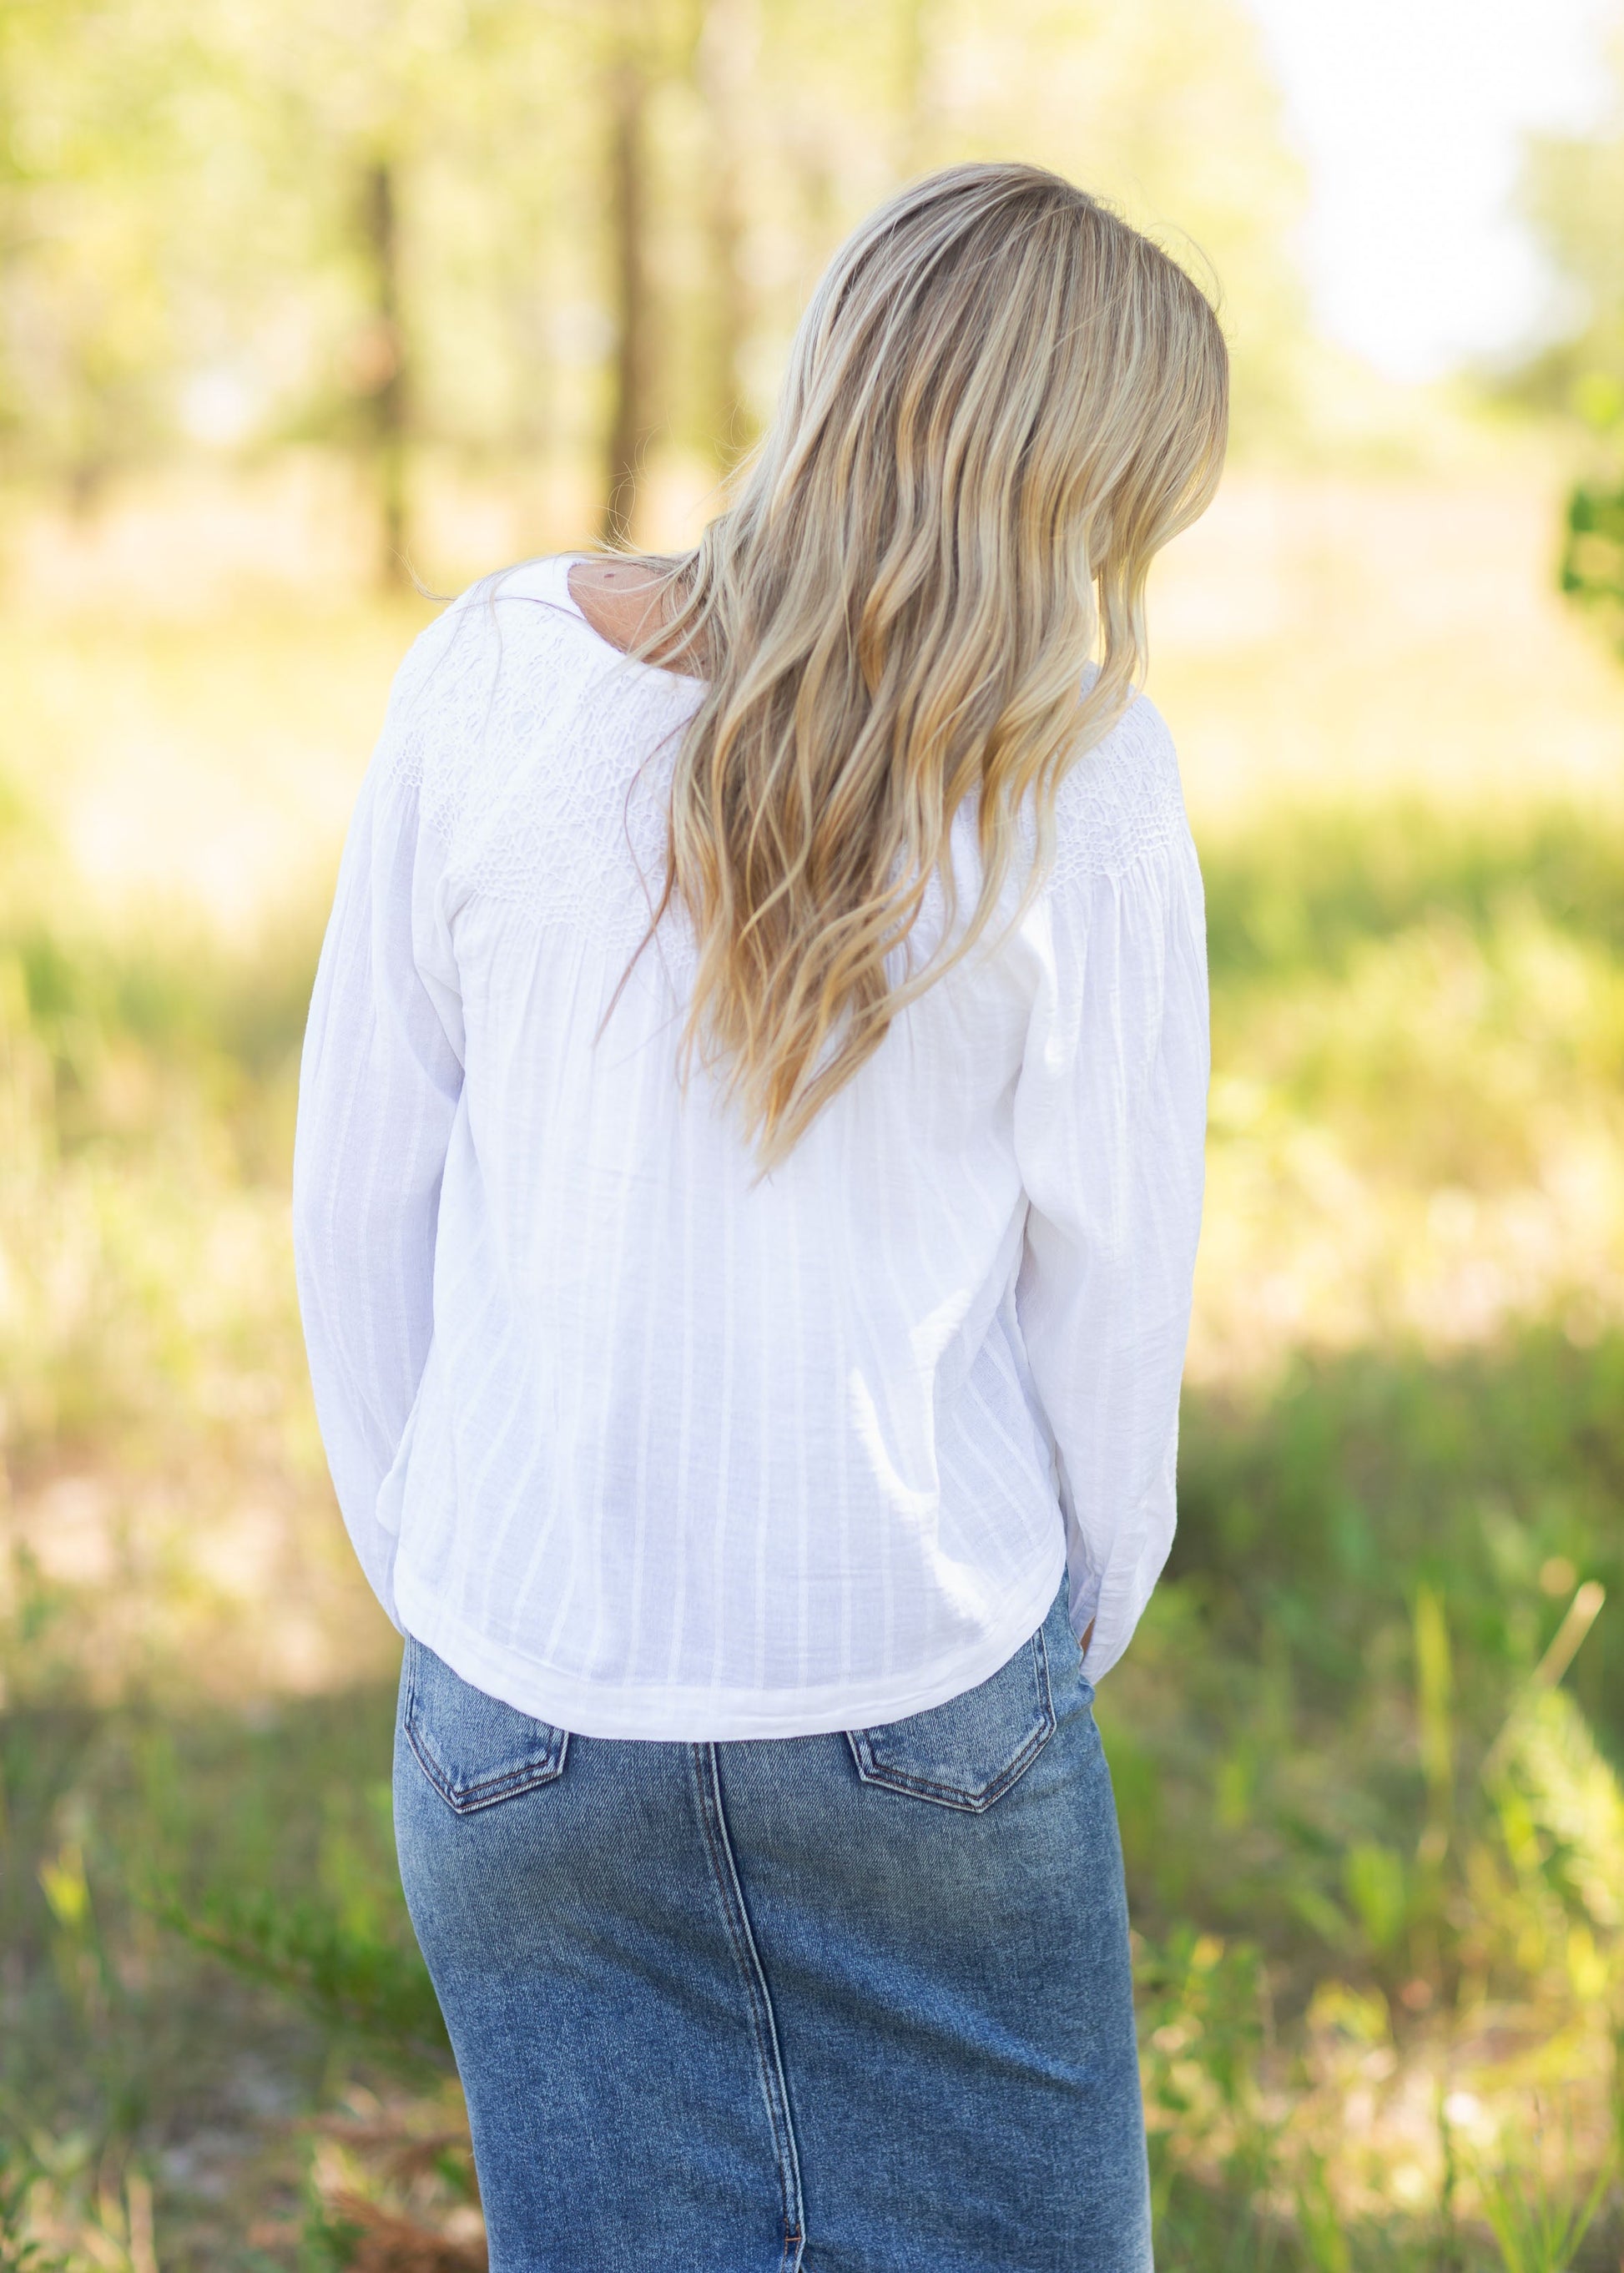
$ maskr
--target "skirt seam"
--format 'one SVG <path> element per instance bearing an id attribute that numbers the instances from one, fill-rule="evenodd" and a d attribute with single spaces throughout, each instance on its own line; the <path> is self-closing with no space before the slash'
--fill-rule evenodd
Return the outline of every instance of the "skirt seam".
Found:
<path id="1" fill-rule="evenodd" d="M 716 1744 L 696 1742 L 691 1749 L 707 1856 L 720 1900 L 725 1924 L 745 1991 L 758 2071 L 778 2170 L 783 2239 L 778 2273 L 798 2273 L 805 2239 L 798 2156 L 771 1996 L 754 1939 L 733 1856 L 722 1800 Z"/>

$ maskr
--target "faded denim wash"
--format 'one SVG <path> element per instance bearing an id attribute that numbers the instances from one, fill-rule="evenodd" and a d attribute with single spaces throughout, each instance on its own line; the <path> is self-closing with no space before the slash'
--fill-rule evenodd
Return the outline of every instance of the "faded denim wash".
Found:
<path id="1" fill-rule="evenodd" d="M 1044 1625 L 984 1684 L 914 1718 L 846 1735 L 686 1744 L 582 1738 L 534 1720 L 469 1686 L 421 1643 L 407 1642 L 395 1762 L 397 1838 L 410 1912 L 446 2014 L 467 2095 L 495 2273 L 1148 2273 L 1151 2262 L 1147 2184 L 1132 2004 L 1126 1909 L 1114 1803 L 1063 1590 Z"/>

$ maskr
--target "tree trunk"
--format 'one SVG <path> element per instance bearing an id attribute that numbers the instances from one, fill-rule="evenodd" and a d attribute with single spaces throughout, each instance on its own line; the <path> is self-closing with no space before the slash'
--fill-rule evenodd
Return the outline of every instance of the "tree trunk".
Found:
<path id="1" fill-rule="evenodd" d="M 742 380 L 742 355 L 749 327 L 750 306 L 743 265 L 746 203 L 744 131 L 757 30 L 756 0 L 707 0 L 698 55 L 700 81 L 710 129 L 710 175 L 707 217 L 712 306 L 708 379 L 708 423 L 718 459 L 724 468 L 731 464 L 751 439 Z"/>
<path id="2" fill-rule="evenodd" d="M 380 159 L 368 167 L 364 178 L 363 227 L 370 268 L 375 343 L 365 402 L 380 519 L 380 577 L 386 587 L 409 583 L 406 428 L 408 413 L 407 373 L 400 315 L 398 215 L 395 169 L 387 160 Z"/>
<path id="3" fill-rule="evenodd" d="M 640 58 L 622 53 L 611 71 L 608 187 L 614 336 L 610 416 L 606 445 L 605 535 L 611 543 L 629 543 L 642 464 L 653 432 L 651 312 L 645 244 L 647 218 L 646 138 L 647 82 Z"/>

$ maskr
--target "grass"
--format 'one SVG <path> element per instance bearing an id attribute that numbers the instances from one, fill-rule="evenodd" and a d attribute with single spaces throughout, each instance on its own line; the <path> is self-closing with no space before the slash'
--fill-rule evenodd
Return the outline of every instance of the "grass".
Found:
<path id="1" fill-rule="evenodd" d="M 1618 2263 L 1624 2019 L 1624 821 L 1590 777 L 1624 709 L 1624 679 L 1522 598 L 1525 656 L 1576 758 L 1511 792 L 1513 752 L 1486 751 L 1492 797 L 1405 767 L 1312 793 L 1272 759 L 1240 799 L 1227 739 L 1252 687 L 1265 737 L 1280 732 L 1259 651 L 1207 645 L 1190 615 L 1163 693 L 1184 742 L 1207 879 L 1215 1023 L 1211 1196 L 1184 1429 L 1179 1542 L 1138 1643 L 1101 1697 L 1133 1896 L 1161 2265 L 1175 2273 L 1487 2273 Z M 0 825 L 0 1383 L 5 1479 L 0 1636 L 0 2263 L 174 2273 L 474 2263 L 479 2235 L 459 2103 L 393 1872 L 387 1790 L 395 1641 L 351 1569 L 329 1498 L 304 1386 L 287 1255 L 286 1182 L 297 1043 L 339 813 L 407 621 L 357 605 L 222 618 L 202 697 L 184 687 L 180 633 L 71 621 L 11 642 L 4 743 L 17 791 Z M 253 683 L 262 715 L 222 758 L 217 806 L 252 814 L 271 753 L 270 821 L 222 934 L 207 808 L 199 891 L 184 895 L 138 832 L 126 892 L 90 887 L 98 783 L 117 785 L 120 718 L 174 726 L 181 757 L 154 806 L 173 814 L 222 689 Z M 1348 705 L 1347 748 L 1374 746 L 1369 691 L 1485 671 L 1511 739 L 1537 714 L 1536 690 L 1455 618 L 1416 634 L 1358 545 L 1313 572 L 1345 611 L 1315 651 Z M 1304 612 L 1289 578 L 1274 623 L 1282 672 L 1304 684 Z M 1237 506 L 1237 580 L 1263 583 L 1256 495 Z M 323 754 L 323 683 L 354 730 L 336 788 Z M 61 779 L 27 762 L 50 716 L 73 747 Z M 1408 494 L 1392 510 L 1433 550 L 1443 542 Z M 1351 607 L 1367 668 L 1356 686 L 1341 650 Z M 1362 525 L 1320 497 L 1309 534 Z M 1520 474 L 1495 526 L 1517 527 Z"/>
<path id="2" fill-rule="evenodd" d="M 380 1688 L 231 1714 L 160 1708 L 136 1698 L 101 1713 L 56 1705 L 13 1710 L 5 1719 L 0 1759 L 8 1812 L 0 1927 L 8 1957 L 0 2118 L 41 2245 L 72 2263 L 107 2262 L 106 2169 L 134 2172 L 153 2195 L 165 2267 L 249 2266 L 297 2246 L 304 2221 L 309 2136 L 294 2127 L 309 2111 L 409 2089 L 419 2107 L 440 2105 L 446 2048 L 394 1877 L 387 1781 L 392 1699 Z"/>

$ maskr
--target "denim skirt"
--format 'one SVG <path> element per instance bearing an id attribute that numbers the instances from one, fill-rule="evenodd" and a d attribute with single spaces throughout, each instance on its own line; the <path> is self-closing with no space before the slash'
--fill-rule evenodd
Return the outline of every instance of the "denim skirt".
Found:
<path id="1" fill-rule="evenodd" d="M 395 1757 L 396 1835 L 409 1907 L 446 2016 L 466 2094 L 494 2273 L 1147 2273 L 1152 2258 L 1121 1856 L 1111 1789 L 1063 1591 L 1044 1625 L 984 1684 L 912 1719 L 844 1734 L 708 1744 L 588 1739 L 533 1720 L 471 1687 L 415 1639 L 405 1647 Z"/>

